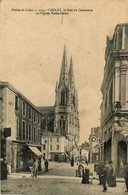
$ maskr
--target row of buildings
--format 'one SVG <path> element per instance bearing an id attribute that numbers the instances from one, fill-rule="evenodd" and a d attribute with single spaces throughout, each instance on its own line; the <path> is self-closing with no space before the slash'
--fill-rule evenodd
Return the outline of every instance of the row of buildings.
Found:
<path id="1" fill-rule="evenodd" d="M 44 159 L 59 161 L 65 161 L 76 155 L 78 151 L 79 137 L 80 126 L 79 122 L 78 109 L 78 96 L 77 91 L 75 87 L 73 67 L 73 62 L 71 57 L 69 71 L 68 69 L 66 52 L 66 48 L 64 46 L 64 50 L 61 69 L 59 82 L 56 83 L 55 94 L 56 97 L 54 106 L 41 107 L 37 107 L 22 94 L 9 83 L 0 81 L 0 124 L 1 154 L 1 158 L 6 156 L 9 163 L 11 163 L 12 170 L 15 171 L 27 170 L 32 164 L 34 159 L 37 158 L 39 159 L 39 168 L 40 170 Z"/>
<path id="2" fill-rule="evenodd" d="M 99 133 L 93 132 L 90 135 L 89 139 L 91 148 L 90 149 L 90 160 L 92 163 L 94 156 L 98 153 L 99 157 L 99 161 L 112 161 L 116 168 L 120 170 L 119 168 L 128 163 L 128 24 L 118 24 L 115 29 L 113 37 L 107 37 L 105 55 L 105 59 L 104 76 L 101 87 L 102 96 L 101 111 L 101 124 L 99 128 Z M 93 141 L 95 142 L 94 146 L 92 145 Z M 96 153 L 94 150 L 96 148 Z M 93 147 L 93 151 L 92 150 Z"/>

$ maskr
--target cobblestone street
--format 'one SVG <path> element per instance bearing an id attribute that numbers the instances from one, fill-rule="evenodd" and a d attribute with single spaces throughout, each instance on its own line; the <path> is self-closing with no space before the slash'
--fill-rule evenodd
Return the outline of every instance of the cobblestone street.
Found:
<path id="1" fill-rule="evenodd" d="M 28 194 L 36 195 L 34 194 L 41 195 L 66 195 L 64 194 L 71 195 L 95 195 L 104 194 L 104 191 L 103 193 L 102 190 L 102 186 L 99 186 L 97 180 L 94 180 L 93 184 L 81 184 L 81 178 L 69 178 L 71 179 L 65 178 L 61 178 L 63 177 L 57 178 L 52 178 L 49 176 L 44 176 L 44 178 L 42 177 L 34 179 L 34 178 L 13 179 L 10 179 L 6 181 L 2 181 L 2 194 L 23 194 L 30 195 Z M 110 194 L 117 195 L 117 194 L 121 195 L 126 194 L 124 191 L 124 183 L 118 183 L 116 188 L 108 188 L 108 190 L 105 194 L 108 195 Z"/>
<path id="2" fill-rule="evenodd" d="M 108 190 L 106 193 L 102 192 L 102 186 L 98 186 L 98 180 L 96 179 L 93 180 L 93 184 L 81 184 L 81 182 L 82 178 L 76 177 L 75 176 L 75 170 L 76 166 L 72 167 L 67 163 L 51 163 L 49 167 L 50 168 L 52 169 L 47 172 L 46 172 L 39 174 L 37 178 L 31 178 L 31 174 L 29 173 L 25 173 L 13 174 L 9 177 L 7 181 L 5 180 L 1 182 L 2 194 L 24 194 L 28 195 L 31 194 L 36 195 L 34 194 L 41 195 L 46 195 L 44 194 L 51 195 L 94 195 L 105 194 L 110 195 L 108 194 L 116 195 L 120 194 L 118 195 L 128 194 L 123 191 L 125 191 L 125 187 L 124 182 L 117 182 L 117 187 L 113 188 L 108 188 Z"/>

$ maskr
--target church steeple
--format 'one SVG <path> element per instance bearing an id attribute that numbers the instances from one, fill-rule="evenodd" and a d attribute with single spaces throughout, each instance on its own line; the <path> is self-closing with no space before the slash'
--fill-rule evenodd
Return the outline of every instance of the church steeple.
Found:
<path id="1" fill-rule="evenodd" d="M 66 50 L 66 46 L 64 46 L 64 49 L 62 63 L 60 75 L 59 86 L 59 87 L 62 86 L 67 86 L 68 82 L 68 72 L 67 59 Z"/>
<path id="2" fill-rule="evenodd" d="M 69 82 L 71 89 L 75 89 L 74 75 L 73 67 L 73 63 L 72 58 L 71 56 L 70 62 L 69 75 Z"/>

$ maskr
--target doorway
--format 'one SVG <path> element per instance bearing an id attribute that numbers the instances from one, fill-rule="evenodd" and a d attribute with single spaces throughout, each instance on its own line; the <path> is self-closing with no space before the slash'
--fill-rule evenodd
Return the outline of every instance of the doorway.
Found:
<path id="1" fill-rule="evenodd" d="M 127 163 L 127 145 L 124 141 L 120 141 L 118 144 L 118 162 L 117 163 L 119 168 L 120 164 L 120 161 L 124 162 L 123 163 L 123 165 Z"/>

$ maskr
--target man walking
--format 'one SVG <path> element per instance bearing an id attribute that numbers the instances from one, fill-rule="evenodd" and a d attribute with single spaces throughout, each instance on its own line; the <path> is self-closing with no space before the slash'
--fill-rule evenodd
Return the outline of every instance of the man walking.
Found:
<path id="1" fill-rule="evenodd" d="M 108 163 L 106 160 L 105 165 L 102 166 L 104 166 L 103 169 L 102 182 L 103 180 L 103 192 L 106 192 L 107 191 L 107 187 L 108 173 Z"/>
<path id="2" fill-rule="evenodd" d="M 44 163 L 45 167 L 45 171 L 48 172 L 48 160 L 46 159 Z"/>
<path id="3" fill-rule="evenodd" d="M 38 169 L 38 159 L 36 159 L 33 164 L 33 177 L 37 177 Z"/>
<path id="4" fill-rule="evenodd" d="M 99 175 L 99 184 L 97 185 L 102 185 L 103 184 L 102 179 L 103 173 L 103 169 L 104 165 L 103 167 L 103 162 L 100 162 L 100 163 L 97 170 L 97 175 Z"/>

